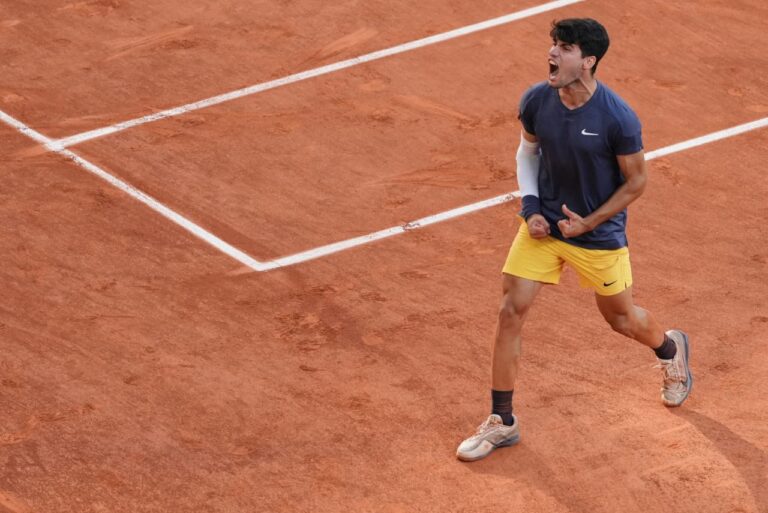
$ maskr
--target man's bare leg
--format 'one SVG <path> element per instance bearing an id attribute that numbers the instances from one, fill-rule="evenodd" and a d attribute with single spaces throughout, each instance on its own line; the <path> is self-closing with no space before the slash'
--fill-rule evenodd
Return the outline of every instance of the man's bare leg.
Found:
<path id="1" fill-rule="evenodd" d="M 492 389 L 508 391 L 513 390 L 518 371 L 521 348 L 521 330 L 528 312 L 542 286 L 542 283 L 510 275 L 503 274 L 503 295 L 499 311 L 495 337 L 493 342 L 492 361 Z"/>
<path id="2" fill-rule="evenodd" d="M 596 302 L 601 313 L 614 330 L 653 349 L 660 363 L 663 373 L 663 382 L 661 397 L 663 404 L 671 407 L 680 406 L 689 396 L 693 383 L 693 377 L 689 365 L 689 339 L 687 334 L 679 330 L 664 331 L 649 312 L 633 304 L 631 287 L 621 293 L 613 296 L 604 296 L 596 295 Z"/>
<path id="3" fill-rule="evenodd" d="M 595 295 L 597 305 L 602 315 L 614 331 L 633 339 L 653 349 L 659 348 L 665 340 L 664 331 L 649 311 L 633 304 L 632 286 L 618 294 L 610 296 Z"/>
<path id="4" fill-rule="evenodd" d="M 538 282 L 503 274 L 503 294 L 493 346 L 492 367 L 492 388 L 493 412 L 478 428 L 476 434 L 464 440 L 457 449 L 457 457 L 464 461 L 475 461 L 485 457 L 497 448 L 517 444 L 520 439 L 520 428 L 512 414 L 512 394 L 518 368 L 521 349 L 520 333 L 526 316 L 542 284 Z"/>

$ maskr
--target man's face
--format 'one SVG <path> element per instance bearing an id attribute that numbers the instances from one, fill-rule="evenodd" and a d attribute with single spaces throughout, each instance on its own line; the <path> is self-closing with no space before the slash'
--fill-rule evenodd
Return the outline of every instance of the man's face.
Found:
<path id="1" fill-rule="evenodd" d="M 569 85 L 580 78 L 585 68 L 585 62 L 593 57 L 582 58 L 581 48 L 576 44 L 567 43 L 559 40 L 554 40 L 548 54 L 549 70 L 548 82 L 551 87 L 559 89 Z"/>

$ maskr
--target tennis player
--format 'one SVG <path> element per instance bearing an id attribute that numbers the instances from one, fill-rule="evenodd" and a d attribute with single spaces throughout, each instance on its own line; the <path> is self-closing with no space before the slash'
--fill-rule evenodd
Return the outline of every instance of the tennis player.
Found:
<path id="1" fill-rule="evenodd" d="M 513 413 L 512 402 L 521 349 L 521 330 L 527 314 L 543 284 L 558 284 L 565 263 L 577 272 L 581 286 L 594 290 L 597 307 L 612 329 L 651 348 L 658 359 L 663 375 L 661 399 L 665 406 L 680 406 L 690 394 L 693 378 L 689 366 L 689 338 L 683 331 L 671 329 L 665 332 L 649 312 L 635 305 L 632 296 L 632 277 L 626 233 L 627 207 L 644 193 L 647 177 L 639 119 L 629 106 L 615 93 L 593 77 L 599 62 L 608 49 L 609 39 L 605 28 L 594 19 L 566 19 L 553 23 L 550 35 L 553 42 L 548 54 L 549 72 L 548 79 L 528 89 L 521 99 L 519 115 L 522 125 L 521 139 L 516 158 L 518 181 L 522 197 L 521 225 L 503 268 L 503 291 L 492 355 L 491 414 L 478 428 L 476 433 L 458 446 L 457 458 L 470 462 L 483 458 L 499 447 L 514 445 L 520 440 L 519 421 Z"/>

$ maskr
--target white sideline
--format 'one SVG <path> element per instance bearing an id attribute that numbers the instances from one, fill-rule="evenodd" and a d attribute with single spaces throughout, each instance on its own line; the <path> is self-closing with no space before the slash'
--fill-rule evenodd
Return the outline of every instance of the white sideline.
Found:
<path id="1" fill-rule="evenodd" d="M 411 229 L 415 229 L 497 205 L 508 202 L 520 196 L 520 192 L 517 191 L 424 218 L 403 225 L 390 228 L 362 236 L 315 248 L 309 250 L 262 263 L 265 271 L 297 264 L 362 245 L 391 236 L 403 233 Z M 645 159 L 649 161 L 667 155 L 764 127 L 768 126 L 768 117 L 758 120 L 715 132 L 645 153 Z"/>
<path id="2" fill-rule="evenodd" d="M 474 33 L 586 0 L 557 0 L 499 17 L 424 38 L 335 63 L 290 75 L 282 78 L 250 86 L 202 100 L 101 128 L 50 141 L 45 145 L 48 149 L 54 151 L 117 132 L 133 127 L 197 110 L 308 79 L 376 60 Z"/>
<path id="3" fill-rule="evenodd" d="M 114 176 L 92 163 L 82 158 L 70 150 L 59 148 L 54 151 L 70 160 L 80 167 L 95 175 L 134 198 L 217 249 L 254 270 L 261 271 L 269 268 L 240 250 L 225 242 L 203 228 L 158 201 L 147 194 Z M 42 144 L 49 144 L 52 140 L 25 125 L 0 109 L 0 119 L 23 134 Z"/>

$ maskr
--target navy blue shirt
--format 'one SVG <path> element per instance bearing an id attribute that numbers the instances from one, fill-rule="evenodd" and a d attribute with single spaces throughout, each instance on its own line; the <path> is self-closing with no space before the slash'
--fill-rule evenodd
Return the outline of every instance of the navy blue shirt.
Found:
<path id="1" fill-rule="evenodd" d="M 561 208 L 564 203 L 574 212 L 585 217 L 605 203 L 624 182 L 616 156 L 633 154 L 642 150 L 641 124 L 632 109 L 615 93 L 599 82 L 593 96 L 581 107 L 570 110 L 562 103 L 557 90 L 544 82 L 532 86 L 523 96 L 520 105 L 520 119 L 526 131 L 539 139 L 541 155 L 538 182 L 541 213 L 549 222 L 552 236 L 569 243 L 589 249 L 615 249 L 627 246 L 626 229 L 627 212 L 626 208 L 591 231 L 574 238 L 564 238 L 557 227 L 557 221 L 565 218 Z"/>

